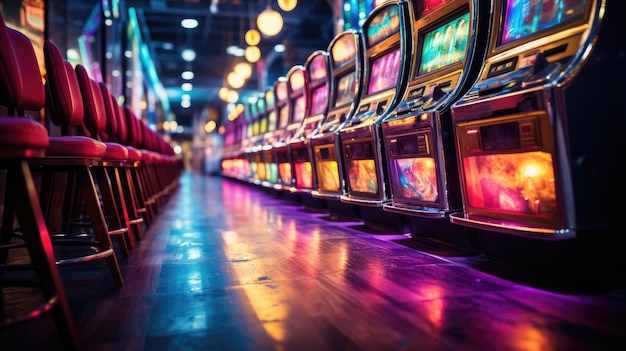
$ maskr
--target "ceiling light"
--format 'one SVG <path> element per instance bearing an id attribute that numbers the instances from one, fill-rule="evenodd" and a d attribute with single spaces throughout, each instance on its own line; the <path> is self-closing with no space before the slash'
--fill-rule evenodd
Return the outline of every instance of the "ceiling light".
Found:
<path id="1" fill-rule="evenodd" d="M 190 83 L 184 83 L 181 85 L 181 89 L 184 91 L 191 91 L 193 89 L 193 85 Z"/>
<path id="2" fill-rule="evenodd" d="M 260 43 L 261 37 L 259 32 L 255 29 L 249 29 L 245 34 L 244 39 L 245 37 L 245 42 L 249 45 L 257 45 Z"/>
<path id="3" fill-rule="evenodd" d="M 194 72 L 192 71 L 185 71 L 181 73 L 181 77 L 186 80 L 190 80 L 194 78 Z"/>
<path id="4" fill-rule="evenodd" d="M 257 62 L 260 58 L 261 54 L 260 49 L 256 46 L 248 46 L 245 51 L 245 57 L 249 62 L 253 63 Z"/>
<path id="5" fill-rule="evenodd" d="M 231 90 L 228 93 L 227 98 L 227 102 L 234 103 L 236 103 L 237 102 L 239 98 L 239 93 L 238 95 L 237 91 Z"/>
<path id="6" fill-rule="evenodd" d="M 221 99 L 225 101 L 227 100 L 227 98 L 229 90 L 227 87 L 222 87 L 221 89 L 220 87 L 218 94 L 220 98 Z"/>
<path id="7" fill-rule="evenodd" d="M 244 56 L 245 50 L 237 46 L 233 45 L 226 47 L 226 53 L 230 55 L 239 57 Z"/>
<path id="8" fill-rule="evenodd" d="M 281 17 L 280 13 L 272 9 L 269 5 L 263 12 L 261 12 L 257 18 L 257 26 L 262 33 L 267 36 L 274 36 L 282 30 L 283 22 L 282 15 Z"/>
<path id="9" fill-rule="evenodd" d="M 190 18 L 186 18 L 181 21 L 181 25 L 183 28 L 192 29 L 197 28 L 198 26 L 198 22 L 196 19 Z"/>
<path id="10" fill-rule="evenodd" d="M 245 79 L 241 76 L 234 72 L 232 72 L 227 75 L 227 81 L 229 85 L 235 89 L 238 89 L 242 87 L 245 83 Z"/>
<path id="11" fill-rule="evenodd" d="M 251 76 L 252 72 L 252 68 L 249 62 L 240 62 L 235 65 L 234 70 L 234 71 L 245 79 L 249 78 Z"/>
<path id="12" fill-rule="evenodd" d="M 281 53 L 285 51 L 286 49 L 285 45 L 279 43 L 274 46 L 274 51 L 278 53 Z"/>
<path id="13" fill-rule="evenodd" d="M 181 100 L 181 103 L 180 104 L 182 108 L 189 108 L 191 105 L 191 101 L 189 100 Z"/>
<path id="14" fill-rule="evenodd" d="M 181 95 L 181 100 L 190 100 L 191 98 L 190 94 L 186 93 Z"/>
<path id="15" fill-rule="evenodd" d="M 278 0 L 277 2 L 279 7 L 284 11 L 288 12 L 292 10 L 296 7 L 297 3 L 297 0 Z"/>
<path id="16" fill-rule="evenodd" d="M 194 61 L 196 57 L 196 54 L 194 50 L 190 49 L 184 49 L 181 54 L 181 56 L 185 61 L 190 62 Z"/>

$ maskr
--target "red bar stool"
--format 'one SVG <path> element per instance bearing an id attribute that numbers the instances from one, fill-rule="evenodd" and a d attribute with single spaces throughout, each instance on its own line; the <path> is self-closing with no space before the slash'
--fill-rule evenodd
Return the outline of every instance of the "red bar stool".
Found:
<path id="1" fill-rule="evenodd" d="M 2 257 L 0 272 L 4 277 L 11 267 L 7 263 L 7 254 L 9 250 L 25 246 L 45 299 L 44 303 L 31 310 L 16 316 L 4 317 L 0 319 L 0 329 L 4 329 L 40 316 L 44 312 L 51 312 L 56 326 L 67 349 L 76 350 L 81 348 L 78 333 L 56 263 L 56 259 L 51 240 L 45 223 L 28 161 L 35 157 L 43 157 L 49 143 L 47 131 L 41 124 L 25 116 L 25 110 L 38 111 L 43 108 L 45 100 L 44 88 L 40 75 L 23 75 L 22 71 L 39 70 L 36 56 L 28 38 L 16 31 L 7 27 L 0 12 L 0 104 L 8 109 L 8 117 L 0 117 L 0 167 L 6 171 L 4 208 L 1 231 L 0 250 Z M 22 235 L 23 243 L 11 243 L 16 218 Z"/>
<path id="2" fill-rule="evenodd" d="M 84 105 L 78 87 L 78 82 L 71 64 L 63 59 L 55 45 L 48 41 L 44 45 L 44 54 L 47 72 L 46 93 L 46 116 L 56 125 L 60 127 L 62 136 L 50 136 L 50 145 L 46 151 L 46 157 L 33 159 L 30 163 L 34 170 L 42 173 L 42 178 L 40 195 L 43 212 L 45 216 L 48 230 L 53 236 L 53 241 L 61 245 L 81 245 L 90 248 L 85 252 L 75 252 L 58 260 L 58 264 L 64 265 L 100 259 L 105 260 L 113 278 L 115 285 L 119 287 L 123 286 L 123 280 L 118 261 L 111 240 L 105 216 L 101 207 L 98 190 L 92 173 L 106 152 L 106 145 L 89 137 L 76 135 L 78 130 L 83 130 Z M 62 218 L 67 217 L 66 210 L 71 202 L 84 203 L 91 225 L 89 233 L 77 233 L 70 229 Z"/>

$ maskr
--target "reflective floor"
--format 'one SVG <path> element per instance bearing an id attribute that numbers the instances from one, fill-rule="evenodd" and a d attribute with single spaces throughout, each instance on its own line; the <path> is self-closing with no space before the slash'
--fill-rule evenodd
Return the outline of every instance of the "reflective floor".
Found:
<path id="1" fill-rule="evenodd" d="M 183 174 L 180 186 L 128 258 L 120 258 L 126 286 L 120 289 L 115 288 L 106 268 L 99 264 L 63 268 L 62 273 L 85 350 L 476 350 L 626 350 L 626 292 L 619 289 L 600 289 L 592 286 L 540 276 L 515 268 L 412 239 L 406 234 L 385 234 L 364 230 L 359 222 L 337 221 L 323 211 L 314 211 L 268 190 L 235 181 L 187 172 Z M 39 321 L 0 332 L 0 350 L 60 349 L 52 321 L 45 315 Z M 5 292 L 4 299 L 10 300 L 10 292 Z"/>

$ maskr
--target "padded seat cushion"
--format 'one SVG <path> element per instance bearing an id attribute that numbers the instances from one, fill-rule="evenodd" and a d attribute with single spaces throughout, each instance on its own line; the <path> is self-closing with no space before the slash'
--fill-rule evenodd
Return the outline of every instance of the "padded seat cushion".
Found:
<path id="1" fill-rule="evenodd" d="M 102 158 L 105 154 L 107 148 L 105 144 L 92 138 L 83 136 L 50 136 L 50 145 L 46 151 L 46 156 L 80 157 L 87 158 Z"/>
<path id="2" fill-rule="evenodd" d="M 128 151 L 125 147 L 120 144 L 111 142 L 106 142 L 106 152 L 103 158 L 104 160 L 117 161 L 128 161 Z"/>
<path id="3" fill-rule="evenodd" d="M 28 118 L 24 117 L 0 117 L 0 155 L 8 156 L 9 155 L 18 155 L 21 157 L 33 157 L 31 156 L 41 157 L 49 144 L 49 140 L 47 131 L 43 125 Z"/>
<path id="4" fill-rule="evenodd" d="M 134 162 L 138 161 L 142 161 L 142 152 L 139 150 L 131 146 L 126 146 L 126 147 L 128 151 L 128 161 Z"/>

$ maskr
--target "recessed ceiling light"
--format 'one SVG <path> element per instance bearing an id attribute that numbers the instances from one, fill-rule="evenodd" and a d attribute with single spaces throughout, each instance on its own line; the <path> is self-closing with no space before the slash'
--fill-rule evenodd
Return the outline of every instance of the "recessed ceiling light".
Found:
<path id="1" fill-rule="evenodd" d="M 185 71 L 181 73 L 181 77 L 186 80 L 190 80 L 194 78 L 194 72 L 192 71 Z"/>
<path id="2" fill-rule="evenodd" d="M 276 44 L 274 47 L 274 51 L 278 53 L 280 53 L 284 52 L 286 48 L 285 45 L 281 44 Z"/>
<path id="3" fill-rule="evenodd" d="M 190 18 L 186 18 L 181 21 L 181 25 L 183 28 L 192 29 L 198 27 L 198 22 L 196 19 Z"/>
<path id="4" fill-rule="evenodd" d="M 181 54 L 181 55 L 184 60 L 188 62 L 192 62 L 196 57 L 196 53 L 194 50 L 190 49 L 184 49 Z"/>
<path id="5" fill-rule="evenodd" d="M 193 85 L 190 83 L 184 83 L 181 85 L 181 89 L 184 91 L 191 91 L 193 89 Z"/>

